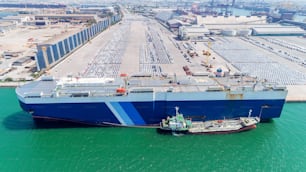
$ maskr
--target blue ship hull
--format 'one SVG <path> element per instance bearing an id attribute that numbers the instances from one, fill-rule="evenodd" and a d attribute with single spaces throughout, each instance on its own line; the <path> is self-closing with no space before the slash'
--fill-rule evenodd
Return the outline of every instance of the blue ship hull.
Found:
<path id="1" fill-rule="evenodd" d="M 159 124 L 160 121 L 168 116 L 171 116 L 175 114 L 175 108 L 177 105 L 180 109 L 179 111 L 187 117 L 190 117 L 194 120 L 210 120 L 240 117 L 245 117 L 249 115 L 249 110 L 252 109 L 252 116 L 260 116 L 264 120 L 281 117 L 280 116 L 285 100 L 225 100 L 203 101 L 166 101 L 144 102 L 113 102 L 111 103 L 117 110 L 120 114 L 121 122 L 118 118 L 118 114 L 114 114 L 107 104 L 103 102 L 99 103 L 63 103 L 41 104 L 25 104 L 20 101 L 20 104 L 23 110 L 32 113 L 34 118 L 43 118 L 61 120 L 90 124 L 91 125 L 102 125 L 106 124 L 135 126 L 155 125 Z M 121 124 L 123 120 L 125 124 Z"/>

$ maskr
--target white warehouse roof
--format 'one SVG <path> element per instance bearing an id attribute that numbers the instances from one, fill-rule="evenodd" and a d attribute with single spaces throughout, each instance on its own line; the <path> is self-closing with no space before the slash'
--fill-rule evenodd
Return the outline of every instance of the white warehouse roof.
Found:
<path id="1" fill-rule="evenodd" d="M 280 35 L 282 34 L 287 35 L 294 34 L 292 35 L 301 34 L 306 34 L 306 31 L 298 27 L 294 26 L 278 26 L 274 27 L 254 27 L 253 30 L 253 34 L 256 35 L 268 35 L 266 34 L 273 35 Z"/>
<path id="2" fill-rule="evenodd" d="M 198 33 L 209 34 L 209 30 L 205 27 L 201 26 L 183 26 L 181 29 L 188 33 Z"/>

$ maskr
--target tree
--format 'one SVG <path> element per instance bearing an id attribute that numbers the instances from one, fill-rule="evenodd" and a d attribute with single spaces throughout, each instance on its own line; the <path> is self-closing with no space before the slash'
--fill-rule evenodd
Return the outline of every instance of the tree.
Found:
<path id="1" fill-rule="evenodd" d="M 7 79 L 6 77 L 4 81 L 7 82 L 12 82 L 14 80 L 12 78 L 8 77 Z"/>

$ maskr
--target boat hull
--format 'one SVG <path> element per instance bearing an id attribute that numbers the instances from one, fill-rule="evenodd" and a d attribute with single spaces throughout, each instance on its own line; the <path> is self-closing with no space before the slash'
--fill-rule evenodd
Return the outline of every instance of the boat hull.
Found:
<path id="1" fill-rule="evenodd" d="M 250 130 L 253 129 L 257 128 L 256 127 L 255 123 L 254 125 L 250 125 L 250 126 L 243 127 L 237 130 L 221 131 L 217 131 L 201 132 L 187 132 L 187 134 L 226 134 L 237 133 Z"/>
<path id="2" fill-rule="evenodd" d="M 206 135 L 223 134 L 229 134 L 242 132 L 251 130 L 256 128 L 256 127 L 255 123 L 254 125 L 250 125 L 250 126 L 243 127 L 237 130 L 220 131 L 198 132 L 182 131 L 176 131 L 166 130 L 159 128 L 157 130 L 158 133 L 163 134 L 184 134 L 201 135 Z"/>
<path id="3" fill-rule="evenodd" d="M 212 120 L 228 118 L 227 119 L 239 117 L 247 117 L 250 109 L 252 109 L 252 114 L 258 117 L 261 113 L 261 119 L 265 120 L 280 117 L 285 100 L 281 99 L 277 100 L 272 99 L 270 100 L 225 100 L 179 101 L 149 101 L 139 102 L 141 101 L 133 102 L 105 102 L 103 101 L 99 102 L 65 103 L 61 102 L 57 103 L 43 103 L 37 104 L 26 103 L 19 101 L 23 110 L 32 113 L 33 118 L 62 120 L 66 121 L 96 125 L 111 124 L 123 126 L 135 126 L 158 125 L 161 120 L 176 113 L 173 107 L 178 106 L 183 114 L 187 114 L 189 115 L 184 117 L 190 117 L 193 121 Z M 262 108 L 265 106 L 269 106 L 269 108 Z"/>

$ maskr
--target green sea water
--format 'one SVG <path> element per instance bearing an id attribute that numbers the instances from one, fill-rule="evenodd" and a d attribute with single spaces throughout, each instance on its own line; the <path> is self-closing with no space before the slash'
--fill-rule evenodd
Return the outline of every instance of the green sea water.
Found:
<path id="1" fill-rule="evenodd" d="M 13 171 L 49 171 L 53 172 L 58 171 L 179 171 L 227 171 L 231 172 L 260 171 L 306 171 L 306 103 L 287 103 L 284 108 L 281 117 L 268 123 L 260 123 L 256 129 L 247 132 L 224 135 L 186 135 L 178 137 L 158 134 L 155 129 L 125 128 L 114 128 L 62 127 L 58 128 L 52 127 L 36 127 L 29 114 L 22 112 L 12 88 L 0 88 L 0 94 L 1 98 L 0 103 L 0 168 L 0 172 Z"/>

